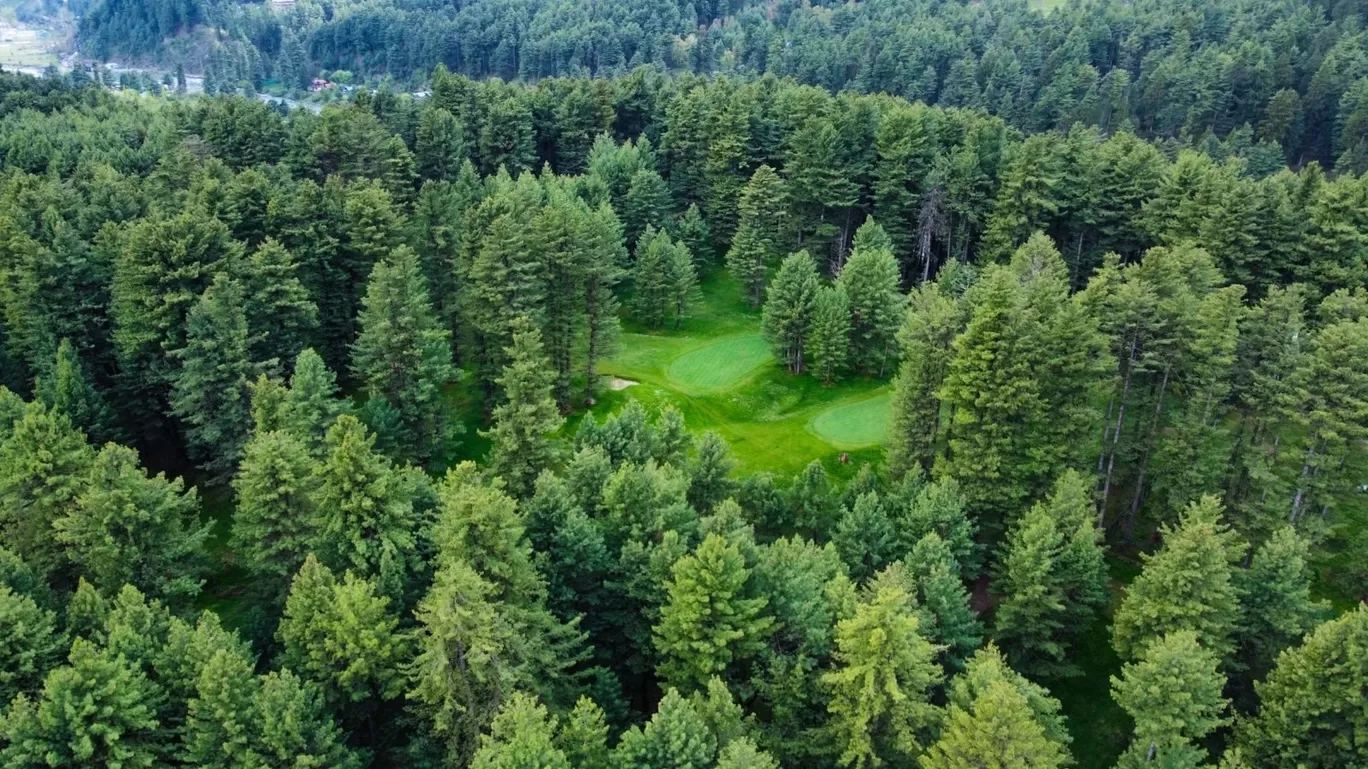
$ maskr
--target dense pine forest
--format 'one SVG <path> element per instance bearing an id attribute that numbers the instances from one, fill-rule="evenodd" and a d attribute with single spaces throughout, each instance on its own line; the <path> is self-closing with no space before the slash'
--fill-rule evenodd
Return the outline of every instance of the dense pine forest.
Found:
<path id="1" fill-rule="evenodd" d="M 1340 769 L 1368 764 L 1368 217 L 1355 93 L 1368 94 L 1357 8 L 1269 3 L 1088 3 L 1040 15 L 1022 5 L 882 4 L 679 8 L 602 4 L 485 3 L 328 6 L 308 48 L 328 62 L 325 32 L 397 14 L 391 52 L 445 36 L 460 47 L 403 59 L 431 85 L 425 97 L 363 88 L 344 103 L 290 113 L 240 95 L 169 99 L 110 93 L 85 77 L 0 79 L 0 767 L 639 769 L 1195 767 Z M 138 46 L 224 8 L 173 2 L 148 36 L 125 35 L 117 20 L 161 5 L 104 0 L 95 33 Z M 478 14 L 526 25 L 510 53 L 475 42 L 501 30 Z M 714 16 L 684 52 L 659 42 Z M 779 418 L 804 399 L 829 410 L 808 421 Z"/>

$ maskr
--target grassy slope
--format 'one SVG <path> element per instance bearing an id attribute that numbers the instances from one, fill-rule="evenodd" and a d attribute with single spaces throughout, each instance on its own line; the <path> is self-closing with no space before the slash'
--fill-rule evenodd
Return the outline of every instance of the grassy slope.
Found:
<path id="1" fill-rule="evenodd" d="M 719 272 L 703 282 L 701 300 L 679 329 L 654 332 L 628 324 L 617 353 L 600 366 L 602 373 L 641 383 L 621 391 L 602 393 L 593 413 L 600 415 L 616 412 L 629 398 L 641 401 L 649 410 L 671 404 L 682 411 L 691 430 L 715 430 L 727 440 L 739 460 L 741 472 L 769 471 L 785 481 L 813 459 L 821 459 L 834 475 L 849 475 L 860 460 L 877 460 L 877 429 L 872 440 L 859 441 L 860 427 L 846 431 L 847 441 L 838 445 L 826 441 L 808 426 L 827 410 L 866 402 L 889 386 L 884 381 L 857 379 L 826 388 L 809 376 L 792 376 L 772 358 L 759 335 L 759 312 L 747 307 L 734 280 Z M 852 463 L 842 466 L 837 459 L 843 450 L 851 454 Z M 863 416 L 864 423 L 876 423 L 880 420 Z"/>

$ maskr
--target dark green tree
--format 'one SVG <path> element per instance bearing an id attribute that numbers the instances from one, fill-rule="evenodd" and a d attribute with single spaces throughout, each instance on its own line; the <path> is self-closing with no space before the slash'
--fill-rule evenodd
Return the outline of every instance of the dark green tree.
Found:
<path id="1" fill-rule="evenodd" d="M 554 371 L 543 350 L 541 333 L 528 319 L 520 318 L 513 325 L 513 344 L 508 353 L 510 362 L 497 382 L 505 400 L 493 410 L 491 430 L 481 433 L 492 441 L 489 459 L 489 470 L 504 479 L 515 496 L 529 495 L 537 476 L 554 461 L 556 447 L 549 437 L 561 427 L 563 420 L 553 397 Z"/>
<path id="2" fill-rule="evenodd" d="M 813 323 L 818 291 L 821 287 L 815 264 L 805 250 L 787 256 L 768 289 L 762 317 L 762 327 L 776 354 L 783 361 L 790 372 L 799 374 L 804 372 L 804 352 Z"/>

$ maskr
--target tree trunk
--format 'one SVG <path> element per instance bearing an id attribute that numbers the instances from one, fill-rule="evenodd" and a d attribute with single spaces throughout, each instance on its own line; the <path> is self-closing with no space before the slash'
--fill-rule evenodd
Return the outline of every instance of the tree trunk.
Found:
<path id="1" fill-rule="evenodd" d="M 1104 528 L 1105 520 L 1105 512 L 1114 475 L 1115 462 L 1124 423 L 1128 394 L 1134 371 L 1139 336 L 1137 332 L 1132 338 L 1126 368 L 1126 373 L 1123 379 L 1123 386 L 1119 401 L 1117 419 L 1112 432 L 1112 442 L 1103 479 L 1103 487 L 1098 509 L 1098 529 Z"/>
<path id="2" fill-rule="evenodd" d="M 1139 466 L 1139 470 L 1134 491 L 1124 526 L 1124 538 L 1127 543 L 1132 541 L 1134 528 L 1143 496 L 1147 472 L 1147 466 L 1162 416 L 1165 391 L 1170 378 L 1171 365 L 1165 367 L 1164 375 L 1157 393 L 1154 416 L 1147 435 Z"/>

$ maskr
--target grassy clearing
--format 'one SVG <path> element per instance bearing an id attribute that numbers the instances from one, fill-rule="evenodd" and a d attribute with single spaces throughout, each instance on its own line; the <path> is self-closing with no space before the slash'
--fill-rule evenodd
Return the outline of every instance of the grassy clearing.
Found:
<path id="1" fill-rule="evenodd" d="M 887 439 L 891 404 L 891 393 L 885 393 L 865 400 L 833 407 L 816 416 L 809 424 L 809 428 L 820 438 L 839 448 L 859 448 L 881 444 Z"/>
<path id="2" fill-rule="evenodd" d="M 696 432 L 714 430 L 727 440 L 740 463 L 740 472 L 770 471 L 784 481 L 817 458 L 838 478 L 852 474 L 861 461 L 877 461 L 880 451 L 876 442 L 863 437 L 838 445 L 808 428 L 811 422 L 828 410 L 863 404 L 888 387 L 884 380 L 855 379 L 827 388 L 808 375 L 793 376 L 775 361 L 759 332 L 760 313 L 746 305 L 736 282 L 720 272 L 703 281 L 699 305 L 678 331 L 650 332 L 628 323 L 617 352 L 600 366 L 601 373 L 641 382 L 636 386 L 616 392 L 601 392 L 593 413 L 602 416 L 618 410 L 630 399 L 640 401 L 650 412 L 669 404 L 681 410 L 689 427 Z M 843 416 L 839 414 L 826 420 L 830 430 L 839 431 Z M 853 462 L 842 466 L 837 459 L 844 450 L 852 454 Z"/>
<path id="3" fill-rule="evenodd" d="M 743 334 L 720 339 L 675 359 L 667 370 L 668 378 L 683 391 L 694 392 L 707 392 L 727 389 L 738 385 L 754 370 L 764 364 L 774 360 L 768 345 L 760 334 Z"/>
<path id="4" fill-rule="evenodd" d="M 56 39 L 55 32 L 11 21 L 0 19 L 0 64 L 9 66 L 40 67 L 58 64 L 58 58 L 53 49 Z"/>

